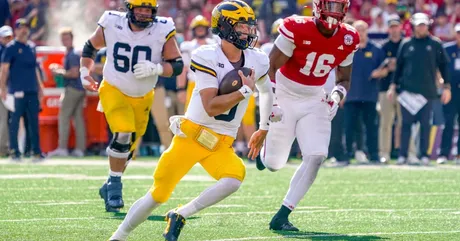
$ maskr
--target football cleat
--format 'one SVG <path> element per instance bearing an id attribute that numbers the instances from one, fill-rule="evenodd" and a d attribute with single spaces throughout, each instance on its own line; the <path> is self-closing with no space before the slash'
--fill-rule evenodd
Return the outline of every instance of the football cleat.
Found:
<path id="1" fill-rule="evenodd" d="M 257 169 L 261 171 L 265 169 L 266 168 L 261 159 L 260 155 L 256 157 L 256 165 Z"/>
<path id="2" fill-rule="evenodd" d="M 280 231 L 299 231 L 299 229 L 295 227 L 292 223 L 289 222 L 287 218 L 284 218 L 282 219 L 275 216 L 271 221 L 269 225 L 269 229 L 271 230 Z"/>
<path id="3" fill-rule="evenodd" d="M 122 189 L 123 187 L 121 181 L 121 177 L 110 177 L 107 184 L 107 204 L 110 208 L 119 209 L 124 207 L 124 203 L 122 197 Z"/>
<path id="4" fill-rule="evenodd" d="M 107 186 L 107 182 L 105 182 L 101 188 L 99 190 L 99 194 L 100 196 L 104 201 L 106 212 L 118 212 L 121 210 L 118 208 L 113 208 L 109 206 L 107 200 L 108 202 Z"/>
<path id="5" fill-rule="evenodd" d="M 181 231 L 183 228 L 186 222 L 185 218 L 176 212 L 176 210 L 171 210 L 171 211 L 167 213 L 165 218 L 167 222 L 167 226 L 163 234 L 163 238 L 164 237 L 166 241 L 177 241 Z"/>

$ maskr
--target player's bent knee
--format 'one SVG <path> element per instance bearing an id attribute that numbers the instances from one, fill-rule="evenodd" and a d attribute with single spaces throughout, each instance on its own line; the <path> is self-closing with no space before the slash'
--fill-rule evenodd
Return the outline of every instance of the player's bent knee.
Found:
<path id="1" fill-rule="evenodd" d="M 133 138 L 133 134 L 131 133 L 126 133 L 120 132 L 118 133 L 114 133 L 113 139 L 112 139 L 110 144 L 107 148 L 106 150 L 108 155 L 112 157 L 119 158 L 128 158 L 130 155 L 130 151 L 132 143 Z"/>
<path id="2" fill-rule="evenodd" d="M 225 183 L 225 188 L 227 189 L 228 193 L 232 193 L 237 191 L 240 187 L 242 183 L 243 182 L 235 178 L 223 178 L 219 180 L 224 183 Z"/>
<path id="3" fill-rule="evenodd" d="M 267 157 L 263 159 L 263 163 L 268 170 L 272 172 L 275 172 L 283 168 L 285 164 L 285 162 L 281 160 L 280 160 L 274 156 L 267 156 Z"/>

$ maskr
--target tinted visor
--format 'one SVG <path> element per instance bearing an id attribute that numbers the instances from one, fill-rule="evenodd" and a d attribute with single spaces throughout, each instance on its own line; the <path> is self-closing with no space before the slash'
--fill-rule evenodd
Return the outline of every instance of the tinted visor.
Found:
<path id="1" fill-rule="evenodd" d="M 345 14 L 345 4 L 344 2 L 326 1 L 324 4 L 323 12 L 329 13 L 332 14 L 338 14 L 342 15 Z"/>

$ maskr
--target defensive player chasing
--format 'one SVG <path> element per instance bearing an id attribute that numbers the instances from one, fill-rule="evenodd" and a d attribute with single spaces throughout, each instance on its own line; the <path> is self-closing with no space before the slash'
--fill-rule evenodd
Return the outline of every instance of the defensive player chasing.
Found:
<path id="1" fill-rule="evenodd" d="M 272 79 L 276 77 L 276 94 L 277 100 L 284 113 L 283 121 L 272 124 L 263 149 L 257 167 L 261 169 L 267 168 L 271 171 L 276 171 L 282 168 L 286 163 L 293 140 L 297 138 L 303 157 L 303 161 L 292 178 L 289 189 L 281 207 L 271 221 L 269 227 L 274 230 L 299 231 L 288 220 L 289 215 L 306 193 L 315 180 L 318 171 L 327 154 L 331 131 L 331 121 L 335 115 L 340 101 L 344 99 L 350 84 L 352 62 L 354 53 L 358 49 L 359 41 L 359 36 L 354 28 L 342 22 L 350 4 L 350 0 L 313 0 L 313 7 L 314 17 L 294 16 L 285 19 L 279 29 L 280 33 L 270 54 L 270 68 L 269 75 Z M 337 67 L 337 77 L 335 88 L 327 99 L 323 88 L 330 71 Z"/>
<path id="2" fill-rule="evenodd" d="M 189 70 L 190 64 L 191 54 L 194 50 L 203 45 L 210 44 L 214 44 L 215 40 L 209 37 L 209 33 L 210 23 L 206 18 L 201 15 L 197 15 L 190 23 L 190 27 L 192 31 L 193 36 L 193 40 L 181 43 L 180 48 L 182 56 L 184 63 L 184 71 L 177 78 L 178 93 L 177 93 L 179 101 L 184 102 L 185 104 L 185 110 L 186 110 L 190 101 L 195 84 L 195 80 L 193 72 Z"/>
<path id="3" fill-rule="evenodd" d="M 89 71 L 94 64 L 93 60 L 98 49 L 107 47 L 107 59 L 105 63 L 103 72 L 104 78 L 99 87 L 100 103 L 114 137 L 107 149 L 110 165 L 109 178 L 100 190 L 100 195 L 104 199 L 107 211 L 117 211 L 124 206 L 122 195 L 122 187 L 121 178 L 136 142 L 145 132 L 153 100 L 154 90 L 159 75 L 164 76 L 176 76 L 182 72 L 183 64 L 175 37 L 175 28 L 172 19 L 157 16 L 157 0 L 126 0 L 127 13 L 112 11 L 105 12 L 99 20 L 97 29 L 85 44 L 81 60 L 81 79 L 85 88 L 91 91 L 97 91 L 98 85 L 90 75 Z"/>
<path id="4" fill-rule="evenodd" d="M 250 154 L 254 158 L 258 153 L 267 134 L 269 117 L 271 112 L 273 99 L 270 82 L 267 75 L 269 64 L 268 57 L 262 52 L 252 48 L 257 38 L 254 13 L 250 6 L 240 0 L 230 0 L 219 4 L 213 9 L 211 25 L 213 33 L 219 36 L 222 40 L 221 44 L 205 45 L 192 52 L 191 69 L 195 71 L 196 83 L 189 106 L 184 117 L 176 116 L 172 118 L 171 130 L 175 133 L 171 146 L 162 155 L 154 173 L 154 182 L 152 187 L 145 196 L 134 203 L 123 222 L 109 240 L 126 240 L 128 234 L 147 218 L 155 208 L 168 200 L 176 185 L 182 178 L 196 163 L 200 163 L 209 174 L 218 181 L 202 193 L 197 198 L 185 205 L 168 213 L 166 217 L 168 224 L 163 235 L 167 241 L 177 240 L 187 218 L 205 208 L 217 203 L 238 190 L 245 176 L 245 167 L 241 159 L 234 153 L 232 145 L 248 103 L 248 98 L 252 95 L 255 85 L 260 92 L 261 109 L 260 114 L 260 129 L 254 133 L 249 143 L 251 148 Z M 250 76 L 245 76 L 239 71 L 243 84 L 240 90 L 224 95 L 217 95 L 220 82 L 229 71 L 243 66 L 252 69 Z"/>

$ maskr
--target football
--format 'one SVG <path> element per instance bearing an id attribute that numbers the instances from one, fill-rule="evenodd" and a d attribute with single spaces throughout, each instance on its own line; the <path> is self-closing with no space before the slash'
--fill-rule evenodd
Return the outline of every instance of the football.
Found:
<path id="1" fill-rule="evenodd" d="M 219 86 L 218 93 L 218 95 L 223 95 L 231 93 L 238 90 L 242 87 L 242 80 L 238 73 L 239 70 L 241 70 L 245 76 L 246 76 L 250 75 L 251 71 L 251 69 L 246 67 L 242 67 L 237 69 L 232 70 L 225 75 L 222 80 Z"/>

